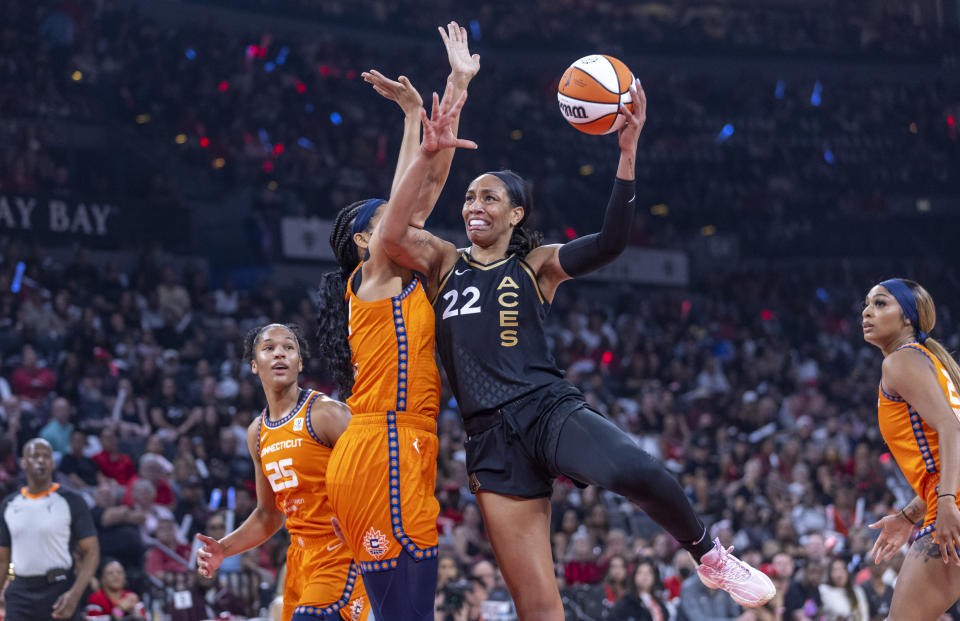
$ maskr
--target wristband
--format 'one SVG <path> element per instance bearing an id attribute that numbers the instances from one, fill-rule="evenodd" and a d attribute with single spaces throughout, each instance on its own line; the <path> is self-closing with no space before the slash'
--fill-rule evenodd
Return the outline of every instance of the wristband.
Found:
<path id="1" fill-rule="evenodd" d="M 916 524 L 915 523 L 914 521 L 909 519 L 904 510 L 905 509 L 900 509 L 900 513 L 904 518 L 906 521 L 912 525 Z"/>
<path id="2" fill-rule="evenodd" d="M 944 494 L 938 494 L 937 498 L 939 499 L 945 497 L 953 497 L 955 501 L 957 498 L 957 494 L 946 493 Z"/>

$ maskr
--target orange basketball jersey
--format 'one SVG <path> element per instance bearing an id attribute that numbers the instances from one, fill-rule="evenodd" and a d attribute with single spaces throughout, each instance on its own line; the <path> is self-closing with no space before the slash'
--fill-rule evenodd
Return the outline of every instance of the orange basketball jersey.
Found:
<path id="1" fill-rule="evenodd" d="M 397 296 L 370 302 L 359 300 L 348 284 L 346 297 L 349 316 L 349 337 L 355 374 L 355 383 L 351 397 L 347 401 L 353 414 L 397 412 L 409 412 L 436 418 L 439 406 L 440 380 L 434 357 L 435 337 L 435 319 L 434 312 L 419 276 L 415 275 L 409 285 Z"/>
<path id="2" fill-rule="evenodd" d="M 270 421 L 265 409 L 260 418 L 257 452 L 262 469 L 273 490 L 277 508 L 286 516 L 285 525 L 291 537 L 284 597 L 284 619 L 297 607 L 316 609 L 317 614 L 328 614 L 339 611 L 344 618 L 351 618 L 354 610 L 363 609 L 365 600 L 362 582 L 350 552 L 335 535 L 331 522 L 332 512 L 327 493 L 326 472 L 332 450 L 320 442 L 311 425 L 311 409 L 327 398 L 319 392 L 304 389 L 297 405 L 290 414 L 277 421 Z"/>
<path id="3" fill-rule="evenodd" d="M 395 569 L 402 550 L 416 560 L 436 557 L 438 538 L 436 523 L 439 507 L 434 494 L 438 443 L 435 423 L 439 408 L 440 380 L 434 357 L 435 315 L 419 276 L 415 276 L 398 296 L 369 302 L 358 299 L 348 284 L 346 298 L 349 310 L 349 336 L 355 373 L 353 395 L 347 400 L 352 412 L 351 422 L 337 443 L 331 458 L 328 481 L 331 503 L 358 564 L 364 573 Z"/>
<path id="4" fill-rule="evenodd" d="M 937 433 L 920 416 L 914 408 L 901 397 L 888 394 L 881 383 L 878 390 L 878 414 L 880 431 L 899 467 L 915 492 L 927 501 L 927 511 L 920 537 L 932 531 L 936 518 L 937 496 L 940 477 L 939 439 Z M 939 384 L 955 413 L 960 419 L 960 397 L 946 369 L 926 347 L 916 343 L 911 343 L 900 347 L 915 349 L 923 353 L 933 365 Z M 958 490 L 949 490 L 952 494 Z"/>

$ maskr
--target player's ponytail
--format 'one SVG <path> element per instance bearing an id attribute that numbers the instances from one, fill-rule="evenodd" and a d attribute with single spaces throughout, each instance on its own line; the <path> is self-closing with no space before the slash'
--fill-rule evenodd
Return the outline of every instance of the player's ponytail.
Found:
<path id="1" fill-rule="evenodd" d="M 525 257 L 531 250 L 541 245 L 543 239 L 542 234 L 538 231 L 531 231 L 522 225 L 518 225 L 513 229 L 507 251 L 507 254 L 516 254 L 521 257 Z"/>
<path id="2" fill-rule="evenodd" d="M 935 326 L 936 320 L 936 310 L 934 302 L 928 291 L 913 280 L 901 279 L 913 293 L 916 301 L 919 325 L 914 328 L 930 335 Z M 955 387 L 960 391 L 960 366 L 941 343 L 927 336 L 923 344 L 937 359 L 947 371 Z"/>
<path id="3" fill-rule="evenodd" d="M 512 206 L 523 206 L 524 214 L 521 220 L 513 229 L 506 254 L 516 254 L 521 257 L 525 257 L 531 250 L 541 245 L 543 241 L 543 235 L 538 231 L 532 230 L 524 226 L 533 210 L 534 202 L 530 185 L 519 175 L 510 169 L 486 173 L 497 177 L 504 183 Z"/>
<path id="4" fill-rule="evenodd" d="M 313 296 L 317 309 L 318 328 L 317 335 L 320 354 L 327 362 L 340 400 L 346 400 L 352 392 L 354 378 L 348 334 L 348 311 L 345 299 L 347 280 L 360 261 L 353 238 L 352 225 L 357 213 L 366 201 L 358 201 L 340 210 L 336 216 L 329 240 L 338 264 L 338 270 L 323 274 Z"/>

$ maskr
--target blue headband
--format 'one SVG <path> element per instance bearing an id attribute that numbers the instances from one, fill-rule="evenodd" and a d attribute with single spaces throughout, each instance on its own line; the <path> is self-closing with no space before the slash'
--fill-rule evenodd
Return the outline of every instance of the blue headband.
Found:
<path id="1" fill-rule="evenodd" d="M 351 235 L 366 231 L 370 221 L 378 208 L 387 201 L 383 199 L 374 198 L 365 201 L 358 211 L 351 227 Z"/>
<path id="2" fill-rule="evenodd" d="M 928 335 L 919 327 L 919 317 L 915 294 L 901 279 L 896 278 L 883 281 L 879 284 L 887 289 L 894 297 L 898 302 L 904 314 L 914 328 L 917 340 L 921 345 L 928 339 Z"/>

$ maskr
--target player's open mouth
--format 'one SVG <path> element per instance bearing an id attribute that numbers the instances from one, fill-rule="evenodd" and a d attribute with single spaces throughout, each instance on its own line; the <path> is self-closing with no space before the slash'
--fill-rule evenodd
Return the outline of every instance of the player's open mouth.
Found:
<path id="1" fill-rule="evenodd" d="M 486 230 L 490 228 L 490 223 L 484 220 L 477 218 L 472 218 L 468 220 L 468 231 L 481 230 Z"/>
<path id="2" fill-rule="evenodd" d="M 271 368 L 274 370 L 286 370 L 289 368 L 287 364 L 280 363 L 273 365 Z"/>

